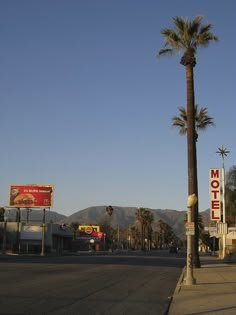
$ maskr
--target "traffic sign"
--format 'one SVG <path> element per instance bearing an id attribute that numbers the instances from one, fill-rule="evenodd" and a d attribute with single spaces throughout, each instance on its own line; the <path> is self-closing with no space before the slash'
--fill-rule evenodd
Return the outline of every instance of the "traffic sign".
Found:
<path id="1" fill-rule="evenodd" d="M 194 223 L 195 222 L 186 222 L 185 225 L 185 231 L 186 235 L 193 235 L 195 234 Z"/>

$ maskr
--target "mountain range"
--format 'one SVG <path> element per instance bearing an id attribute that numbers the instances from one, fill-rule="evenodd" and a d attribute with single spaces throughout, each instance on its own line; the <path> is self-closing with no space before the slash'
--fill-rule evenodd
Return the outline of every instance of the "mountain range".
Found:
<path id="1" fill-rule="evenodd" d="M 69 224 L 72 222 L 79 222 L 80 225 L 87 224 L 100 224 L 105 221 L 109 220 L 109 223 L 114 227 L 126 227 L 134 225 L 136 222 L 136 215 L 137 207 L 125 207 L 113 206 L 113 213 L 111 217 L 108 216 L 106 212 L 106 206 L 93 206 L 79 211 L 63 219 L 65 223 Z M 184 222 L 186 218 L 186 211 L 180 211 L 168 209 L 149 209 L 152 213 L 154 217 L 153 228 L 158 220 L 162 220 L 172 227 L 175 234 L 180 237 L 184 235 Z M 204 224 L 207 225 L 209 221 L 209 209 L 200 213 Z"/>
<path id="2" fill-rule="evenodd" d="M 127 207 L 113 206 L 113 213 L 110 218 L 106 212 L 106 206 L 94 206 L 76 212 L 69 216 L 66 216 L 53 211 L 47 210 L 45 217 L 46 222 L 62 223 L 69 224 L 73 222 L 77 222 L 81 225 L 85 225 L 96 224 L 98 225 L 108 221 L 115 228 L 119 226 L 119 228 L 123 228 L 134 225 L 136 222 L 136 218 L 135 214 L 138 208 L 134 207 Z M 158 220 L 162 220 L 172 227 L 175 234 L 180 237 L 184 235 L 184 222 L 186 218 L 186 211 L 180 211 L 168 209 L 149 209 L 152 213 L 154 217 L 153 227 L 155 228 L 156 224 Z M 33 210 L 28 213 L 28 219 L 30 222 L 43 220 L 43 210 Z M 204 225 L 208 226 L 209 220 L 209 209 L 204 211 L 200 212 Z M 15 220 L 16 215 L 16 211 L 12 210 L 6 212 L 5 216 L 10 220 Z M 22 208 L 21 213 L 21 220 L 26 222 L 27 218 L 27 210 Z"/>

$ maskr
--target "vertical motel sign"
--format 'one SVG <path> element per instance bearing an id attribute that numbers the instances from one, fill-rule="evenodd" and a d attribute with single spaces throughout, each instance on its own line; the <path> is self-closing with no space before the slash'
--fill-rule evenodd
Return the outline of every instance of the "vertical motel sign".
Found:
<path id="1" fill-rule="evenodd" d="M 220 221 L 221 219 L 221 209 L 220 194 L 221 196 L 220 187 L 220 169 L 216 168 L 218 169 L 210 169 L 209 175 L 210 179 L 209 181 L 210 185 L 210 220 L 215 221 Z"/>

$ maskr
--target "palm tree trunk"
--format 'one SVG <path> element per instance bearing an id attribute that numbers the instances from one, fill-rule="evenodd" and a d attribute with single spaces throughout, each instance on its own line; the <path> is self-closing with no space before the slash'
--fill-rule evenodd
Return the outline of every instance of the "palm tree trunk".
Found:
<path id="1" fill-rule="evenodd" d="M 198 198 L 197 170 L 197 163 L 195 133 L 195 123 L 194 106 L 195 102 L 194 91 L 194 79 L 193 64 L 186 64 L 186 74 L 187 96 L 187 145 L 188 167 L 188 195 L 195 193 Z M 198 251 L 198 240 L 199 236 L 198 225 L 198 201 L 193 210 L 192 217 L 195 223 L 195 232 L 193 246 L 193 260 L 195 267 L 200 267 L 200 263 Z"/>
<path id="2" fill-rule="evenodd" d="M 200 263 L 198 247 L 199 247 L 199 212 L 198 201 L 194 207 L 193 216 L 193 217 L 195 224 L 195 230 L 193 246 L 194 246 L 193 251 L 193 261 L 195 268 L 200 268 Z M 195 176 L 195 193 L 198 198 L 198 188 L 197 163 L 197 157 L 196 140 L 194 144 L 195 146 L 195 159 L 196 163 L 195 165 L 196 169 Z"/>

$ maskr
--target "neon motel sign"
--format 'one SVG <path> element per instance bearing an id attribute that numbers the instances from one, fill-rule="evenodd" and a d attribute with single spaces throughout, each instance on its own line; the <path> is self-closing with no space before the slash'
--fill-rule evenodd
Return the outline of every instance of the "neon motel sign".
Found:
<path id="1" fill-rule="evenodd" d="M 209 186 L 210 192 L 210 219 L 213 221 L 220 221 L 221 219 L 221 206 L 220 197 L 221 193 L 220 188 L 220 169 L 210 169 L 209 174 L 210 179 L 209 180 L 210 188 Z"/>

